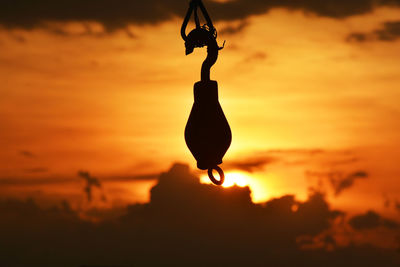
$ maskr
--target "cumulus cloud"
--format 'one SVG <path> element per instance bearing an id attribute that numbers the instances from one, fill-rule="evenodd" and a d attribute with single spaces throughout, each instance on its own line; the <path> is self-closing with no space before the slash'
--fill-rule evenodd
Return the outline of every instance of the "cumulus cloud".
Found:
<path id="1" fill-rule="evenodd" d="M 124 215 L 109 221 L 93 223 L 83 220 L 64 202 L 61 207 L 47 209 L 39 207 L 34 201 L 0 200 L 0 232 L 2 248 L 0 257 L 4 266 L 80 266 L 84 264 L 91 266 L 152 266 L 163 265 L 186 266 L 259 266 L 268 264 L 274 266 L 320 266 L 322 261 L 327 266 L 398 266 L 400 256 L 395 250 L 354 245 L 339 247 L 333 235 L 321 235 L 332 227 L 333 221 L 342 216 L 343 212 L 332 209 L 321 193 L 314 193 L 305 201 L 298 201 L 291 195 L 275 198 L 261 205 L 252 203 L 249 188 L 224 188 L 199 183 L 199 177 L 192 174 L 188 166 L 176 163 L 171 169 L 159 176 L 158 183 L 152 188 L 150 203 L 130 205 L 126 208 Z M 309 244 L 318 239 L 322 243 L 322 247 L 302 250 L 305 240 Z M 352 255 L 353 262 L 349 262 L 348 255 Z M 86 179 L 90 174 L 81 173 Z M 303 240 L 300 245 L 298 240 Z"/>
<path id="2" fill-rule="evenodd" d="M 22 0 L 2 1 L 0 5 L 0 24 L 7 28 L 18 27 L 28 29 L 45 26 L 44 22 L 53 21 L 59 22 L 72 21 L 79 21 L 83 22 L 94 21 L 102 24 L 109 31 L 124 28 L 129 24 L 153 24 L 184 16 L 189 2 L 185 0 L 152 0 L 144 1 L 126 0 L 114 1 L 98 0 L 80 1 L 76 0 L 64 1 L 50 1 L 40 0 L 34 1 Z M 251 16 L 263 14 L 274 8 L 282 8 L 290 10 L 298 10 L 319 16 L 341 18 L 368 13 L 380 6 L 400 6 L 400 0 L 362 0 L 350 1 L 338 0 L 316 1 L 304 0 L 292 1 L 284 0 L 258 1 L 236 0 L 234 1 L 204 1 L 212 16 L 216 20 L 223 20 L 228 21 L 245 19 Z"/>

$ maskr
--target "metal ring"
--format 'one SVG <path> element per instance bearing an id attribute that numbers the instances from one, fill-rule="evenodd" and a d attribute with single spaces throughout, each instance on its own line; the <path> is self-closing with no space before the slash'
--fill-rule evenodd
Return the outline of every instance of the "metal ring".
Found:
<path id="1" fill-rule="evenodd" d="M 215 167 L 208 169 L 208 175 L 211 181 L 216 185 L 222 185 L 224 183 L 224 179 L 225 179 L 223 170 L 218 166 L 215 166 Z M 216 170 L 218 173 L 220 177 L 220 179 L 219 180 L 215 179 L 214 175 L 213 174 L 213 170 Z"/>

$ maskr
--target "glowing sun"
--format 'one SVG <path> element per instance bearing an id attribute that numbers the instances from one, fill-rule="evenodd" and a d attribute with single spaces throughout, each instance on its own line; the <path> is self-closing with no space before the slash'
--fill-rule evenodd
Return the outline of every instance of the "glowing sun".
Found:
<path id="1" fill-rule="evenodd" d="M 250 188 L 252 201 L 255 203 L 260 203 L 264 202 L 272 196 L 267 188 L 270 186 L 267 183 L 268 180 L 264 178 L 260 180 L 260 178 L 253 174 L 249 174 L 238 171 L 232 171 L 225 173 L 225 180 L 221 187 L 227 188 L 234 186 L 244 187 L 248 186 Z M 205 175 L 200 176 L 200 182 L 204 184 L 212 184 L 207 174 L 203 174 Z M 271 174 L 266 177 L 272 178 Z M 215 178 L 219 179 L 219 175 Z"/>

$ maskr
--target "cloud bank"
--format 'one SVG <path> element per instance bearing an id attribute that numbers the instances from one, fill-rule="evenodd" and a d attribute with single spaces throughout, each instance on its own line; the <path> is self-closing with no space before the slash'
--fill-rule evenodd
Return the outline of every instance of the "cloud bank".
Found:
<path id="1" fill-rule="evenodd" d="M 340 245 L 331 231 L 337 221 L 343 221 L 344 212 L 331 209 L 321 193 L 314 193 L 305 201 L 297 201 L 294 196 L 288 195 L 273 199 L 261 205 L 252 203 L 249 188 L 223 188 L 199 183 L 199 179 L 191 173 L 188 166 L 176 163 L 169 171 L 161 174 L 156 185 L 151 189 L 151 201 L 146 204 L 129 205 L 122 216 L 98 223 L 92 223 L 84 220 L 64 202 L 61 207 L 46 209 L 41 208 L 32 201 L 4 200 L 0 201 L 0 213 L 3 217 L 0 221 L 0 259 L 5 266 L 154 266 L 162 265 L 185 266 L 320 266 L 322 262 L 324 266 L 399 266 L 400 255 L 396 250 L 358 244 Z M 372 215 L 373 227 L 387 223 L 378 215 Z M 358 228 L 363 224 L 354 219 L 352 225 Z M 371 216 L 367 214 L 367 222 Z M 365 220 L 362 214 L 361 221 Z"/>
<path id="2" fill-rule="evenodd" d="M 14 1 L 0 1 L 0 25 L 7 28 L 16 28 L 32 29 L 38 27 L 44 27 L 44 23 L 49 21 L 58 22 L 77 21 L 84 22 L 91 21 L 101 23 L 109 31 L 124 28 L 130 24 L 154 24 L 166 21 L 176 17 L 184 17 L 189 1 L 183 0 L 149 0 L 145 1 L 133 0 L 121 0 L 117 1 L 95 0 L 80 1 L 76 0 L 62 1 L 52 1 L 38 0 L 34 1 L 24 0 L 16 0 Z M 254 15 L 261 15 L 274 8 L 283 8 L 289 10 L 299 10 L 309 14 L 340 19 L 355 15 L 367 14 L 377 7 L 388 6 L 400 6 L 400 0 L 356 0 L 352 1 L 336 0 L 319 1 L 315 0 L 299 0 L 295 1 L 283 0 L 273 0 L 269 1 L 255 0 L 251 1 L 245 0 L 236 0 L 223 2 L 203 1 L 214 19 L 227 21 L 242 20 Z"/>

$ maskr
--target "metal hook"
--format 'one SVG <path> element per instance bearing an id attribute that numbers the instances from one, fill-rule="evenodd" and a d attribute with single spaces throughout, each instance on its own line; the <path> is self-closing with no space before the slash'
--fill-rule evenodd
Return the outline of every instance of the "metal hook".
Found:
<path id="1" fill-rule="evenodd" d="M 201 28 L 199 18 L 197 12 L 197 8 L 199 7 L 206 21 L 206 24 L 210 32 L 212 32 L 215 38 L 217 37 L 216 35 L 216 31 L 214 27 L 210 17 L 201 0 L 191 0 L 189 4 L 189 8 L 184 19 L 181 29 L 181 35 L 184 41 L 186 41 L 187 40 L 186 29 L 188 23 L 190 19 L 192 13 L 194 13 L 194 18 L 196 26 L 196 28 Z"/>
<path id="2" fill-rule="evenodd" d="M 197 11 L 197 5 L 195 6 L 193 11 L 195 24 L 197 29 L 201 28 L 200 22 Z"/>
<path id="3" fill-rule="evenodd" d="M 183 23 L 181 27 L 181 35 L 184 41 L 188 40 L 187 39 L 186 30 L 187 25 L 189 21 L 194 8 L 196 5 L 197 4 L 193 1 L 191 1 L 189 5 L 189 8 L 184 19 Z"/>
<path id="4" fill-rule="evenodd" d="M 224 46 L 220 47 L 216 41 L 217 35 L 216 30 L 213 25 L 210 17 L 201 0 L 192 0 L 190 4 L 181 28 L 181 36 L 185 42 L 186 50 L 186 55 L 187 55 L 193 52 L 194 48 L 199 47 L 207 46 L 207 56 L 202 65 L 201 72 L 201 81 L 210 81 L 210 70 L 212 66 L 216 63 L 218 56 L 218 51 L 222 49 Z M 194 20 L 197 27 L 186 36 L 186 29 L 191 16 L 194 12 Z M 206 25 L 200 26 L 200 21 L 197 12 L 199 7 L 207 23 Z"/>
<path id="5" fill-rule="evenodd" d="M 216 185 L 222 185 L 224 182 L 225 178 L 223 170 L 218 166 L 215 166 L 215 167 L 208 169 L 208 175 L 211 181 Z M 213 170 L 216 170 L 218 173 L 220 177 L 219 176 L 219 180 L 215 179 L 214 175 L 213 174 Z"/>

